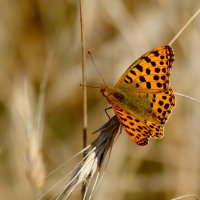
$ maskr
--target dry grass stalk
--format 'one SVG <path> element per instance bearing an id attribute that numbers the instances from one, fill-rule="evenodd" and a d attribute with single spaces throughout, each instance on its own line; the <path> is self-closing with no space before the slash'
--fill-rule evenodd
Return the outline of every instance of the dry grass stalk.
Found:
<path id="1" fill-rule="evenodd" d="M 87 109 L 87 91 L 86 82 L 87 84 L 86 77 L 86 54 L 85 37 L 84 20 L 84 16 L 83 1 L 81 0 L 79 0 L 79 5 L 80 19 L 80 23 L 81 39 L 81 43 L 82 67 L 82 74 L 83 92 L 83 150 L 87 145 L 87 126 L 88 122 Z M 86 189 L 84 185 L 82 187 L 82 199 L 84 198 L 84 194 Z M 85 153 L 83 153 L 83 158 L 85 155 Z"/>
<path id="2" fill-rule="evenodd" d="M 35 110 L 35 106 L 33 102 L 33 92 L 30 83 L 26 80 L 20 79 L 24 81 L 22 82 L 18 81 L 14 89 L 12 112 L 12 118 L 13 130 L 20 134 L 24 140 L 23 146 L 22 150 L 24 155 L 25 161 L 25 170 L 28 178 L 36 194 L 39 194 L 44 184 L 44 179 L 46 173 L 44 163 L 42 158 L 41 147 L 42 143 L 41 136 L 42 132 L 39 132 L 42 130 L 40 126 L 36 126 L 36 120 L 34 110 Z"/>
<path id="3" fill-rule="evenodd" d="M 189 195 L 185 195 L 171 199 L 172 200 L 179 200 L 188 199 L 192 199 L 199 200 L 200 198 L 195 195 L 191 194 L 187 194 Z"/>
<path id="4" fill-rule="evenodd" d="M 118 135 L 119 131 L 120 124 L 116 116 L 114 116 L 105 124 L 99 129 L 93 133 L 101 132 L 100 133 L 100 134 L 96 140 L 91 144 L 89 149 L 87 149 L 86 154 L 86 155 L 78 165 L 77 165 L 69 182 L 65 188 L 61 193 L 57 199 L 58 200 L 60 200 L 67 199 L 74 190 L 76 186 L 82 183 L 84 184 L 86 189 L 84 194 L 83 199 L 86 199 L 88 188 L 95 174 L 97 174 L 94 186 L 90 195 L 89 198 L 90 199 L 95 191 L 97 183 L 99 180 L 100 171 L 104 162 L 104 160 L 108 152 L 110 152 L 113 144 L 117 135 Z"/>

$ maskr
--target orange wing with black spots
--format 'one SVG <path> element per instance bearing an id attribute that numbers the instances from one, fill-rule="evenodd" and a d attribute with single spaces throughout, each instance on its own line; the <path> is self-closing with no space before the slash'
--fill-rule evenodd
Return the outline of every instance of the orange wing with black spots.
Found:
<path id="1" fill-rule="evenodd" d="M 119 106 L 116 105 L 113 107 L 117 117 L 121 124 L 124 128 L 125 130 L 131 138 L 134 141 L 139 145 L 143 146 L 147 145 L 150 138 L 150 137 L 157 138 L 161 138 L 163 135 L 164 128 L 162 126 L 155 122 L 146 121 L 146 120 L 143 121 L 137 118 L 133 112 L 124 110 Z"/>
<path id="2" fill-rule="evenodd" d="M 174 59 L 174 54 L 172 48 L 169 46 L 160 46 L 162 47 L 155 48 L 145 54 L 134 62 L 121 77 L 115 86 L 115 88 L 118 88 L 123 90 L 127 92 L 128 93 L 146 93 L 144 92 L 153 93 L 160 92 L 165 90 L 168 89 L 169 85 L 169 80 L 170 68 L 172 68 L 172 66 Z"/>
<path id="3" fill-rule="evenodd" d="M 171 86 L 169 89 L 164 92 L 153 94 L 149 94 L 148 96 L 153 113 L 155 114 L 157 119 L 159 120 L 160 124 L 164 124 L 168 118 L 172 110 L 175 105 L 175 98 L 173 90 L 172 91 Z"/>
<path id="4" fill-rule="evenodd" d="M 134 113 L 127 111 L 116 105 L 113 108 L 120 123 L 131 138 L 134 141 L 139 145 L 144 146 L 148 144 L 148 141 L 152 134 L 150 127 L 149 127 L 142 121 L 137 118 L 134 114 Z"/>
<path id="5" fill-rule="evenodd" d="M 164 130 L 163 126 L 162 126 L 159 124 L 155 122 L 145 121 L 145 123 L 146 123 L 149 128 L 150 126 L 150 128 L 152 132 L 151 137 L 155 138 L 159 138 L 158 139 L 163 137 L 164 135 Z"/>

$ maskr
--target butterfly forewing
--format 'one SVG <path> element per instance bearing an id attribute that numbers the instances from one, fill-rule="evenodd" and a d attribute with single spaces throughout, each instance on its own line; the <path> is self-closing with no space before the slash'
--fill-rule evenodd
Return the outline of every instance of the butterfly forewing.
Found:
<path id="1" fill-rule="evenodd" d="M 115 88 L 119 88 L 130 93 L 145 93 L 143 92 L 153 93 L 160 92 L 165 90 L 168 89 L 169 85 L 169 79 L 170 69 L 174 60 L 174 54 L 172 48 L 169 46 L 160 46 L 162 47 L 155 48 L 145 54 L 133 63 L 122 76 L 115 86 Z"/>
<path id="2" fill-rule="evenodd" d="M 149 94 L 148 97 L 150 104 L 152 108 L 153 113 L 155 114 L 157 119 L 159 120 L 161 124 L 164 124 L 165 122 L 168 118 L 172 110 L 175 105 L 175 98 L 173 90 L 172 91 L 171 86 L 167 91 L 159 93 L 153 94 Z"/>

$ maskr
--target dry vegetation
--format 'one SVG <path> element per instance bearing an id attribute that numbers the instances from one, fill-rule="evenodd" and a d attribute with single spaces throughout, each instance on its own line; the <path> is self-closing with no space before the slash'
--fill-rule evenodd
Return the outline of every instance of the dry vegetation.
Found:
<path id="1" fill-rule="evenodd" d="M 79 85 L 81 81 L 81 66 L 80 33 L 78 1 L 72 0 L 49 1 L 45 0 L 15 1 L 8 0 L 0 2 L 0 101 L 0 200 L 33 200 L 38 199 L 41 194 L 64 177 L 73 167 L 75 163 L 69 163 L 66 167 L 57 170 L 55 174 L 45 179 L 45 176 L 82 148 L 82 89 Z M 112 200 L 163 200 L 186 194 L 200 195 L 200 105 L 177 96 L 177 105 L 165 127 L 165 137 L 161 140 L 151 141 L 149 147 L 140 147 L 133 143 L 125 133 L 121 135 L 114 146 L 106 174 L 95 196 L 95 200 L 107 199 Z M 98 67 L 108 84 L 113 85 L 118 79 L 121 73 L 137 58 L 151 48 L 168 43 L 178 31 L 200 6 L 199 0 L 156 0 L 130 1 L 84 0 L 86 14 L 85 19 L 86 46 L 92 53 Z M 200 15 L 193 22 L 173 45 L 176 57 L 175 67 L 171 70 L 171 84 L 175 91 L 200 99 L 200 68 L 199 64 L 200 30 Z M 107 107 L 107 101 L 102 97 L 97 89 L 88 88 L 89 134 L 108 121 L 103 109 Z M 87 66 L 88 84 L 97 86 L 101 81 L 88 58 Z M 49 192 L 44 199 L 53 199 L 59 193 L 66 181 Z M 77 190 L 70 199 L 80 199 L 80 191 Z M 95 136 L 88 135 L 90 142 Z"/>

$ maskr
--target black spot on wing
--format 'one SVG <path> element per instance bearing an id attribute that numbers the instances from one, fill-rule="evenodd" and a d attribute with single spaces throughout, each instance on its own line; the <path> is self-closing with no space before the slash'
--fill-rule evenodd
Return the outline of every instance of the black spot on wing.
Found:
<path id="1" fill-rule="evenodd" d="M 157 64 L 153 61 L 152 63 L 151 61 L 151 65 L 155 67 L 156 65 Z"/>
<path id="2" fill-rule="evenodd" d="M 141 82 L 145 82 L 146 80 L 144 76 L 140 76 L 139 78 Z"/>
<path id="3" fill-rule="evenodd" d="M 161 83 L 157 83 L 157 87 L 160 88 L 162 87 L 162 84 Z"/>
<path id="4" fill-rule="evenodd" d="M 136 75 L 136 72 L 135 71 L 131 69 L 130 72 L 131 74 Z"/>
<path id="5" fill-rule="evenodd" d="M 159 76 L 158 75 L 154 75 L 153 79 L 155 80 L 159 80 Z"/>
<path id="6" fill-rule="evenodd" d="M 127 74 L 124 80 L 127 84 L 129 84 L 133 82 L 133 79 L 128 75 Z"/>
<path id="7" fill-rule="evenodd" d="M 158 51 L 154 51 L 152 52 L 157 58 L 159 56 L 159 52 Z"/>
<path id="8" fill-rule="evenodd" d="M 152 62 L 151 61 L 151 59 L 145 56 L 146 57 L 141 58 L 143 59 L 148 63 Z"/>
<path id="9" fill-rule="evenodd" d="M 137 69 L 141 72 L 143 71 L 142 65 L 141 67 L 138 63 L 135 67 Z"/>
<path id="10" fill-rule="evenodd" d="M 146 87 L 149 89 L 151 89 L 151 83 L 150 82 L 146 82 Z"/>
<path id="11" fill-rule="evenodd" d="M 158 73 L 160 72 L 160 68 L 155 68 L 155 72 Z"/>
<path id="12" fill-rule="evenodd" d="M 161 54 L 160 58 L 163 59 L 166 57 L 162 55 Z"/>
<path id="13" fill-rule="evenodd" d="M 147 68 L 146 71 L 147 75 L 150 75 L 151 71 L 151 70 Z"/>

